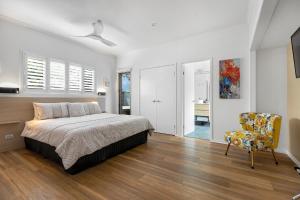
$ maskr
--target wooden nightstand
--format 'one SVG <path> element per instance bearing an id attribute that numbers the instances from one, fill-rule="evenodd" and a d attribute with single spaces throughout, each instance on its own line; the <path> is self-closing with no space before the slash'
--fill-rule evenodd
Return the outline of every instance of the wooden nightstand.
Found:
<path id="1" fill-rule="evenodd" d="M 20 148 L 24 147 L 24 141 L 20 134 L 21 133 L 23 128 L 24 128 L 24 122 L 15 120 L 16 121 L 0 121 L 0 152 L 2 152 Z"/>

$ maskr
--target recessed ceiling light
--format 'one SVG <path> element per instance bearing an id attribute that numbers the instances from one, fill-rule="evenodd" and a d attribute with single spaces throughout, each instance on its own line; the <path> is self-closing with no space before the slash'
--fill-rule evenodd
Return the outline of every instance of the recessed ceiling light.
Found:
<path id="1" fill-rule="evenodd" d="M 151 25 L 153 28 L 157 26 L 157 23 L 155 22 L 154 21 Z"/>

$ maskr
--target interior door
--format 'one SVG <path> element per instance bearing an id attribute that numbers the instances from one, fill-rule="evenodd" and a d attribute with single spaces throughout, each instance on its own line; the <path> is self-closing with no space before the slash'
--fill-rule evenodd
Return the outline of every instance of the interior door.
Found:
<path id="1" fill-rule="evenodd" d="M 176 132 L 176 68 L 175 64 L 170 66 L 156 68 L 156 74 L 157 86 L 156 91 L 157 97 L 156 101 L 157 109 L 157 128 L 156 126 L 157 132 L 169 134 L 173 134 L 173 136 Z"/>
<path id="2" fill-rule="evenodd" d="M 140 114 L 148 119 L 155 129 L 156 129 L 156 101 L 155 103 L 156 97 L 156 81 L 157 73 L 155 69 L 143 69 L 145 70 L 141 70 L 140 83 Z"/>

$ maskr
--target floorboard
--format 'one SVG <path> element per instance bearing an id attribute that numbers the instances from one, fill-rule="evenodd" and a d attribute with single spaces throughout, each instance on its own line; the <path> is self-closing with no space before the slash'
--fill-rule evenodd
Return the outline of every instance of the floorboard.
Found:
<path id="1" fill-rule="evenodd" d="M 289 199 L 294 195 L 300 192 L 300 177 L 293 168 L 293 163 L 285 154 L 277 154 L 279 165 L 275 166 L 271 153 L 257 153 L 255 169 L 251 169 L 249 165 L 250 160 L 248 153 L 233 146 L 229 151 L 228 157 L 224 156 L 226 145 L 189 138 L 182 138 L 159 134 L 154 134 L 147 143 L 110 159 L 103 163 L 75 175 L 66 174 L 61 167 L 37 154 L 24 149 L 0 153 L 0 200 L 13 199 L 81 199 L 166 199 L 207 199 L 211 200 L 218 199 L 237 199 L 250 200 L 269 199 L 276 200 Z"/>

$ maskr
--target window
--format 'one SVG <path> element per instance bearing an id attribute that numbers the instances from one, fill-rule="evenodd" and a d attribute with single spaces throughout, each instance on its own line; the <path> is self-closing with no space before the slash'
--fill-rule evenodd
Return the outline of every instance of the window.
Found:
<path id="1" fill-rule="evenodd" d="M 45 90 L 46 88 L 46 60 L 32 57 L 27 57 L 26 62 L 26 83 L 27 89 L 36 89 Z"/>
<path id="2" fill-rule="evenodd" d="M 78 64 L 71 64 L 63 60 L 59 60 L 50 58 L 46 58 L 26 53 L 24 57 L 24 88 L 26 92 L 59 93 L 94 94 L 96 94 L 96 72 L 94 68 Z"/>
<path id="3" fill-rule="evenodd" d="M 82 67 L 74 65 L 70 65 L 69 68 L 69 91 L 73 91 L 78 92 L 82 91 Z"/>
<path id="4" fill-rule="evenodd" d="M 61 62 L 51 61 L 50 64 L 50 90 L 54 90 L 63 91 L 65 90 L 65 64 Z"/>
<path id="5" fill-rule="evenodd" d="M 92 69 L 86 69 L 88 68 L 84 69 L 83 78 L 84 79 L 83 84 L 84 92 L 89 93 L 94 92 L 95 90 L 95 71 Z"/>

